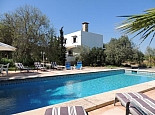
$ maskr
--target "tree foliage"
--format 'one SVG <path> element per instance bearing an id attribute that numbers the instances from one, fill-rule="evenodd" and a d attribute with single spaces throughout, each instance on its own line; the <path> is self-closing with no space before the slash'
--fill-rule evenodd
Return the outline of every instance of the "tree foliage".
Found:
<path id="1" fill-rule="evenodd" d="M 81 51 L 80 55 L 84 65 L 87 66 L 98 66 L 111 65 L 120 66 L 122 63 L 127 62 L 134 62 L 139 64 L 143 61 L 144 57 L 143 53 L 137 49 L 133 43 L 129 40 L 127 36 L 121 36 L 119 39 L 113 38 L 110 40 L 110 42 L 104 45 L 106 47 L 104 48 L 97 48 L 95 47 L 89 50 L 89 52 L 82 52 L 86 50 L 81 50 Z"/>
<path id="2" fill-rule="evenodd" d="M 107 64 L 114 65 L 121 65 L 121 63 L 125 62 L 125 61 L 130 59 L 132 54 L 132 47 L 133 47 L 131 42 L 128 38 L 127 36 L 120 36 L 122 37 L 118 39 L 112 38 L 108 44 L 107 43 L 105 52 L 106 56 L 106 60 Z"/>
<path id="3" fill-rule="evenodd" d="M 61 51 L 59 53 L 59 58 L 58 58 L 61 65 L 65 65 L 66 57 L 66 50 L 64 38 L 63 33 L 63 26 L 60 30 L 60 36 L 58 40 L 59 42 L 59 48 L 61 48 L 57 51 Z"/>
<path id="4" fill-rule="evenodd" d="M 89 54 L 89 57 L 90 61 L 89 59 L 90 65 L 95 66 L 104 66 L 105 64 L 105 56 L 104 49 L 100 48 L 96 47 L 98 48 L 95 47 L 93 48 L 92 48 Z"/>
<path id="5" fill-rule="evenodd" d="M 76 56 L 76 61 L 83 61 L 83 65 L 86 66 L 101 66 L 105 65 L 105 58 L 104 49 L 96 47 L 93 47 L 91 50 L 89 47 L 85 46 L 79 46 L 73 50 L 74 53 L 75 51 L 77 55 Z"/>
<path id="6" fill-rule="evenodd" d="M 146 49 L 145 54 L 146 56 L 150 56 L 149 55 L 155 56 L 155 48 L 152 48 L 148 46 Z"/>
<path id="7" fill-rule="evenodd" d="M 84 65 L 89 65 L 89 57 L 87 57 L 90 51 L 90 48 L 86 46 L 80 45 L 82 46 L 77 46 L 77 47 L 73 49 L 74 54 L 76 62 L 77 61 L 83 61 Z"/>
<path id="8" fill-rule="evenodd" d="M 144 54 L 136 48 L 133 48 L 132 50 L 132 54 L 131 61 L 136 63 L 140 65 L 141 65 L 141 64 L 144 60 Z"/>
<path id="9" fill-rule="evenodd" d="M 148 46 L 146 49 L 145 54 L 145 58 L 149 63 L 148 64 L 149 66 L 153 66 L 154 65 L 155 67 L 155 48 L 152 48 Z"/>
<path id="10" fill-rule="evenodd" d="M 146 10 L 144 14 L 133 15 L 129 16 L 119 16 L 122 17 L 126 17 L 127 19 L 118 26 L 117 29 L 121 31 L 125 34 L 131 34 L 136 33 L 134 37 L 139 36 L 137 35 L 141 35 L 141 38 L 139 38 L 143 41 L 142 42 L 149 36 L 152 35 L 152 37 L 150 42 L 150 44 L 155 36 L 155 8 L 151 8 L 153 9 Z"/>
<path id="11" fill-rule="evenodd" d="M 14 52 L 14 56 L 13 57 L 15 61 L 26 63 L 29 62 L 33 62 L 36 60 L 41 60 L 41 56 L 40 52 L 43 51 L 45 52 L 45 55 L 50 55 L 49 49 L 48 47 L 49 43 L 53 38 L 55 36 L 55 32 L 53 27 L 50 27 L 50 22 L 46 16 L 38 9 L 34 7 L 26 5 L 24 7 L 20 7 L 16 10 L 14 12 L 8 13 L 1 15 L 0 20 L 0 40 L 5 43 L 15 46 L 18 49 Z"/>

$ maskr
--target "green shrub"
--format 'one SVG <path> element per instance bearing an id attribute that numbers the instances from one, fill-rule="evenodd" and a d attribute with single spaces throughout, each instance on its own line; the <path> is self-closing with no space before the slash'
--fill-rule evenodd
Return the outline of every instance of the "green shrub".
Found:
<path id="1" fill-rule="evenodd" d="M 13 61 L 13 59 L 3 58 L 0 60 L 1 65 L 2 64 L 6 64 L 10 63 L 9 67 L 13 67 L 14 66 Z"/>
<path id="2" fill-rule="evenodd" d="M 143 63 L 138 66 L 141 68 L 147 68 L 147 65 L 144 63 Z"/>

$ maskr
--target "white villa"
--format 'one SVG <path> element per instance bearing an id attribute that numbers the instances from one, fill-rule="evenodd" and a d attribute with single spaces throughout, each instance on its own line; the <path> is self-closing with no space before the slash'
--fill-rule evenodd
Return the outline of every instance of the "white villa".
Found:
<path id="1" fill-rule="evenodd" d="M 90 48 L 97 47 L 103 47 L 103 35 L 90 32 L 88 32 L 88 24 L 90 23 L 86 22 L 83 22 L 82 25 L 82 30 L 77 31 L 69 34 L 64 35 L 64 36 L 66 43 L 65 45 L 67 49 L 66 60 L 66 61 L 70 62 L 75 61 L 75 52 L 73 52 L 73 48 L 76 48 L 78 46 L 86 46 Z"/>

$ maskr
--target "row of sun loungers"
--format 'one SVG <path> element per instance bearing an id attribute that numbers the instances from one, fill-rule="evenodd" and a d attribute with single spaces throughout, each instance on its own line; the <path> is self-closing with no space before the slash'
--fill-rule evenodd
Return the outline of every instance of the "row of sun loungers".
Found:
<path id="1" fill-rule="evenodd" d="M 55 63 L 57 62 L 51 62 L 51 69 L 63 70 L 61 69 L 66 68 L 66 70 L 70 70 L 73 69 L 70 63 L 71 62 L 66 62 L 65 66 L 60 66 Z M 25 66 L 21 63 L 15 63 L 16 68 L 15 71 L 18 69 L 21 71 L 27 70 L 25 71 L 29 72 L 30 70 L 34 70 L 33 69 L 28 67 L 23 67 Z M 35 68 L 35 69 L 40 70 L 41 70 L 45 71 L 46 69 L 46 67 L 42 66 L 43 65 L 39 62 L 34 62 Z M 82 69 L 82 62 L 77 62 L 77 65 L 73 68 L 76 69 Z"/>
<path id="2" fill-rule="evenodd" d="M 81 70 L 82 68 L 82 62 L 77 62 L 77 65 L 74 67 L 72 67 L 70 62 L 66 62 L 65 64 L 65 68 L 66 70 L 77 69 Z M 57 65 L 56 62 L 51 62 L 52 68 L 53 69 L 62 69 L 62 66 Z"/>
<path id="3" fill-rule="evenodd" d="M 123 106 L 126 107 L 126 115 L 129 115 L 131 113 L 133 115 L 155 115 L 155 100 L 152 99 L 142 93 L 116 93 L 115 97 L 114 106 L 116 102 L 119 101 L 120 101 Z"/>

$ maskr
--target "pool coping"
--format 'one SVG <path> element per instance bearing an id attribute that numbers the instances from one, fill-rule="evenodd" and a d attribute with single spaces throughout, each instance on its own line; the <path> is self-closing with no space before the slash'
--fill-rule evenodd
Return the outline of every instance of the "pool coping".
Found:
<path id="1" fill-rule="evenodd" d="M 115 69 L 102 69 L 98 70 L 84 71 L 83 70 L 79 71 L 81 70 L 75 71 L 72 73 L 68 73 L 66 70 L 66 73 L 59 73 L 59 70 L 58 73 L 51 74 L 49 75 L 48 73 L 44 74 L 32 75 L 27 75 L 23 77 L 6 77 L 2 79 L 0 79 L 0 82 L 6 81 L 17 80 L 21 80 L 30 79 L 37 78 L 52 77 L 58 76 L 61 75 L 59 76 L 68 75 L 78 74 L 87 73 L 100 72 L 109 71 L 114 70 L 112 71 L 119 70 L 124 70 L 124 68 L 119 68 Z M 72 71 L 71 69 L 70 71 Z"/>
<path id="2" fill-rule="evenodd" d="M 87 112 L 94 110 L 108 105 L 113 103 L 114 101 L 115 93 L 122 92 L 144 92 L 149 91 L 153 89 L 155 89 L 155 80 L 152 81 L 143 83 L 131 86 L 125 87 L 126 88 L 121 88 L 116 90 L 110 91 L 103 93 L 95 95 L 82 98 L 58 104 L 48 106 L 32 110 L 19 113 L 13 114 L 16 115 L 42 115 L 44 114 L 46 109 L 49 108 L 53 107 L 54 106 L 68 106 L 79 105 L 84 107 L 86 111 L 89 111 Z M 154 71 L 140 70 L 136 70 L 139 71 L 152 72 Z M 131 71 L 134 69 L 124 69 L 127 70 Z M 135 69 L 134 70 L 135 72 Z"/>
<path id="3" fill-rule="evenodd" d="M 46 80 L 61 78 L 59 79 L 66 77 L 66 75 L 68 75 L 67 78 L 72 77 L 72 75 L 83 74 L 83 75 L 89 73 L 95 73 L 102 72 L 117 71 L 119 70 L 122 71 L 120 70 L 124 71 L 124 69 L 115 69 L 111 70 L 107 70 L 95 71 L 85 72 L 71 73 L 60 74 L 54 75 L 56 74 L 51 75 L 39 76 L 31 76 L 22 78 L 8 79 L 3 79 L 1 80 L 0 78 L 0 86 L 3 86 L 3 83 L 4 85 L 6 80 L 8 83 L 8 84 L 12 84 L 8 82 L 11 82 L 16 84 L 16 80 L 18 84 L 19 81 L 19 83 L 23 81 L 23 83 L 31 81 L 33 82 L 34 81 L 39 81 L 44 80 L 48 79 Z"/>

